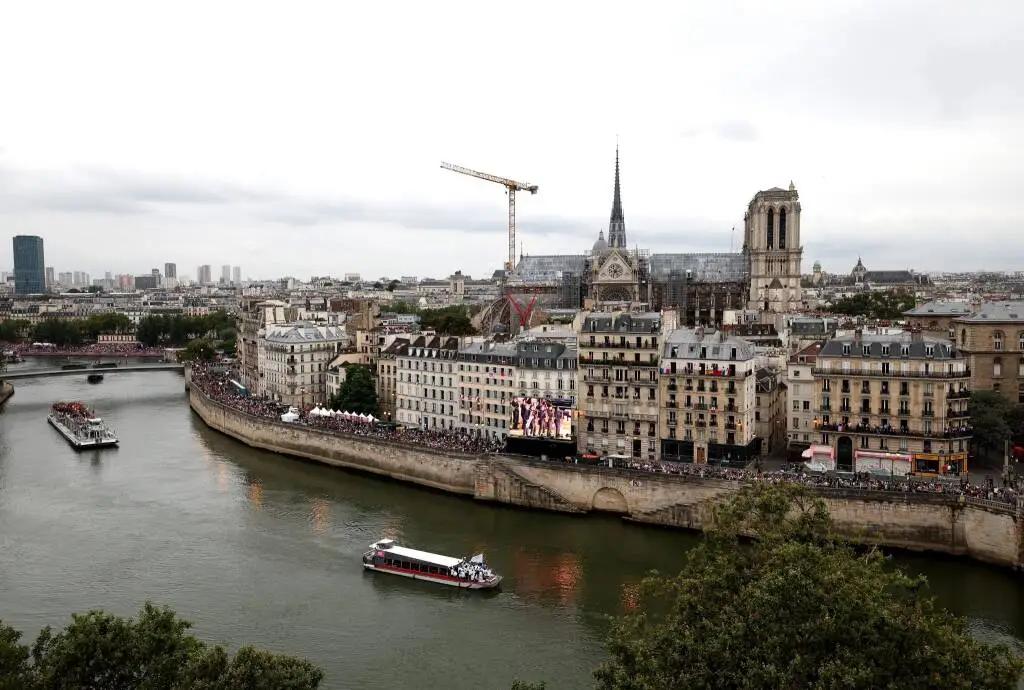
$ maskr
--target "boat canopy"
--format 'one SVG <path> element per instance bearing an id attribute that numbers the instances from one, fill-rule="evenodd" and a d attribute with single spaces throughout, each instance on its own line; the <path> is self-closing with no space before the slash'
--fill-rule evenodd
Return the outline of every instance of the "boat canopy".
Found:
<path id="1" fill-rule="evenodd" d="M 385 551 L 400 557 L 427 563 L 445 568 L 452 568 L 464 562 L 464 559 L 451 557 L 403 547 L 396 546 L 392 540 L 382 540 L 371 546 L 372 548 Z"/>

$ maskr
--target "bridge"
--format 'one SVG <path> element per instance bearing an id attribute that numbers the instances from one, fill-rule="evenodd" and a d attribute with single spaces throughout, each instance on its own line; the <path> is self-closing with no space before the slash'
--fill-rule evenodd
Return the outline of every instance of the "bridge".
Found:
<path id="1" fill-rule="evenodd" d="M 183 371 L 183 365 L 179 363 L 159 363 L 161 364 L 138 365 L 111 367 L 90 367 L 83 369 L 50 369 L 0 373 L 0 380 L 10 381 L 24 379 L 64 376 L 82 376 L 97 373 L 105 375 L 119 373 L 129 373 L 163 371 Z"/>

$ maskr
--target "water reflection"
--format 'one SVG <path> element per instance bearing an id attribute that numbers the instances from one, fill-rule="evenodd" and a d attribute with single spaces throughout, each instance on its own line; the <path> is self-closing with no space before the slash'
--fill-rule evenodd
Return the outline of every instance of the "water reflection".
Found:
<path id="1" fill-rule="evenodd" d="M 516 592 L 528 600 L 549 603 L 555 601 L 562 605 L 569 605 L 573 603 L 583 575 L 579 557 L 573 553 L 562 553 L 555 555 L 546 555 L 520 548 L 516 553 L 514 564 Z"/>
<path id="2" fill-rule="evenodd" d="M 222 493 L 229 491 L 229 471 L 227 463 L 222 461 L 218 463 L 217 489 Z"/>
<path id="3" fill-rule="evenodd" d="M 263 491 L 262 487 L 258 479 L 254 478 L 251 478 L 248 487 L 248 498 L 255 508 L 259 509 L 262 505 Z"/>
<path id="4" fill-rule="evenodd" d="M 329 502 L 321 498 L 317 498 L 313 502 L 310 516 L 313 532 L 317 534 L 323 534 L 330 526 L 330 506 Z"/>

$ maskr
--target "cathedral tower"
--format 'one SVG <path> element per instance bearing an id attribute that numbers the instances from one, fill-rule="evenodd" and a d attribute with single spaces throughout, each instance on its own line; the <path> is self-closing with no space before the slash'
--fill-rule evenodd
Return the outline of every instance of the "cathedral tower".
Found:
<path id="1" fill-rule="evenodd" d="M 796 188 L 791 181 L 788 191 L 777 187 L 756 194 L 750 203 L 745 218 L 744 250 L 750 261 L 750 291 L 748 307 L 755 310 L 776 313 L 791 313 L 802 307 L 801 284 L 801 270 L 802 250 L 800 230 L 801 206 Z"/>
<path id="2" fill-rule="evenodd" d="M 627 249 L 626 237 L 625 224 L 621 200 L 619 158 L 619 153 L 618 146 L 616 146 L 615 167 L 613 202 L 608 230 L 608 245 L 613 248 Z"/>

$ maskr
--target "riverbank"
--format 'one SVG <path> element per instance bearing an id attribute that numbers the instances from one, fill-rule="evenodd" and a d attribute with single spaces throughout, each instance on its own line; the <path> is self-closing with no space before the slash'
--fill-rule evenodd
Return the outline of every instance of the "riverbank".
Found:
<path id="1" fill-rule="evenodd" d="M 5 380 L 0 380 L 0 409 L 2 409 L 5 404 L 14 394 L 14 386 Z"/>
<path id="2" fill-rule="evenodd" d="M 325 464 L 384 476 L 485 501 L 566 513 L 610 512 L 634 522 L 699 531 L 710 524 L 715 506 L 746 485 L 745 481 L 564 464 L 498 455 L 471 455 L 403 445 L 390 440 L 345 436 L 252 415 L 211 398 L 197 386 L 189 386 L 189 405 L 209 427 L 250 446 Z M 840 532 L 867 542 L 897 548 L 945 553 L 1012 568 L 1023 565 L 1021 508 L 1006 503 L 939 494 L 819 488 Z"/>

